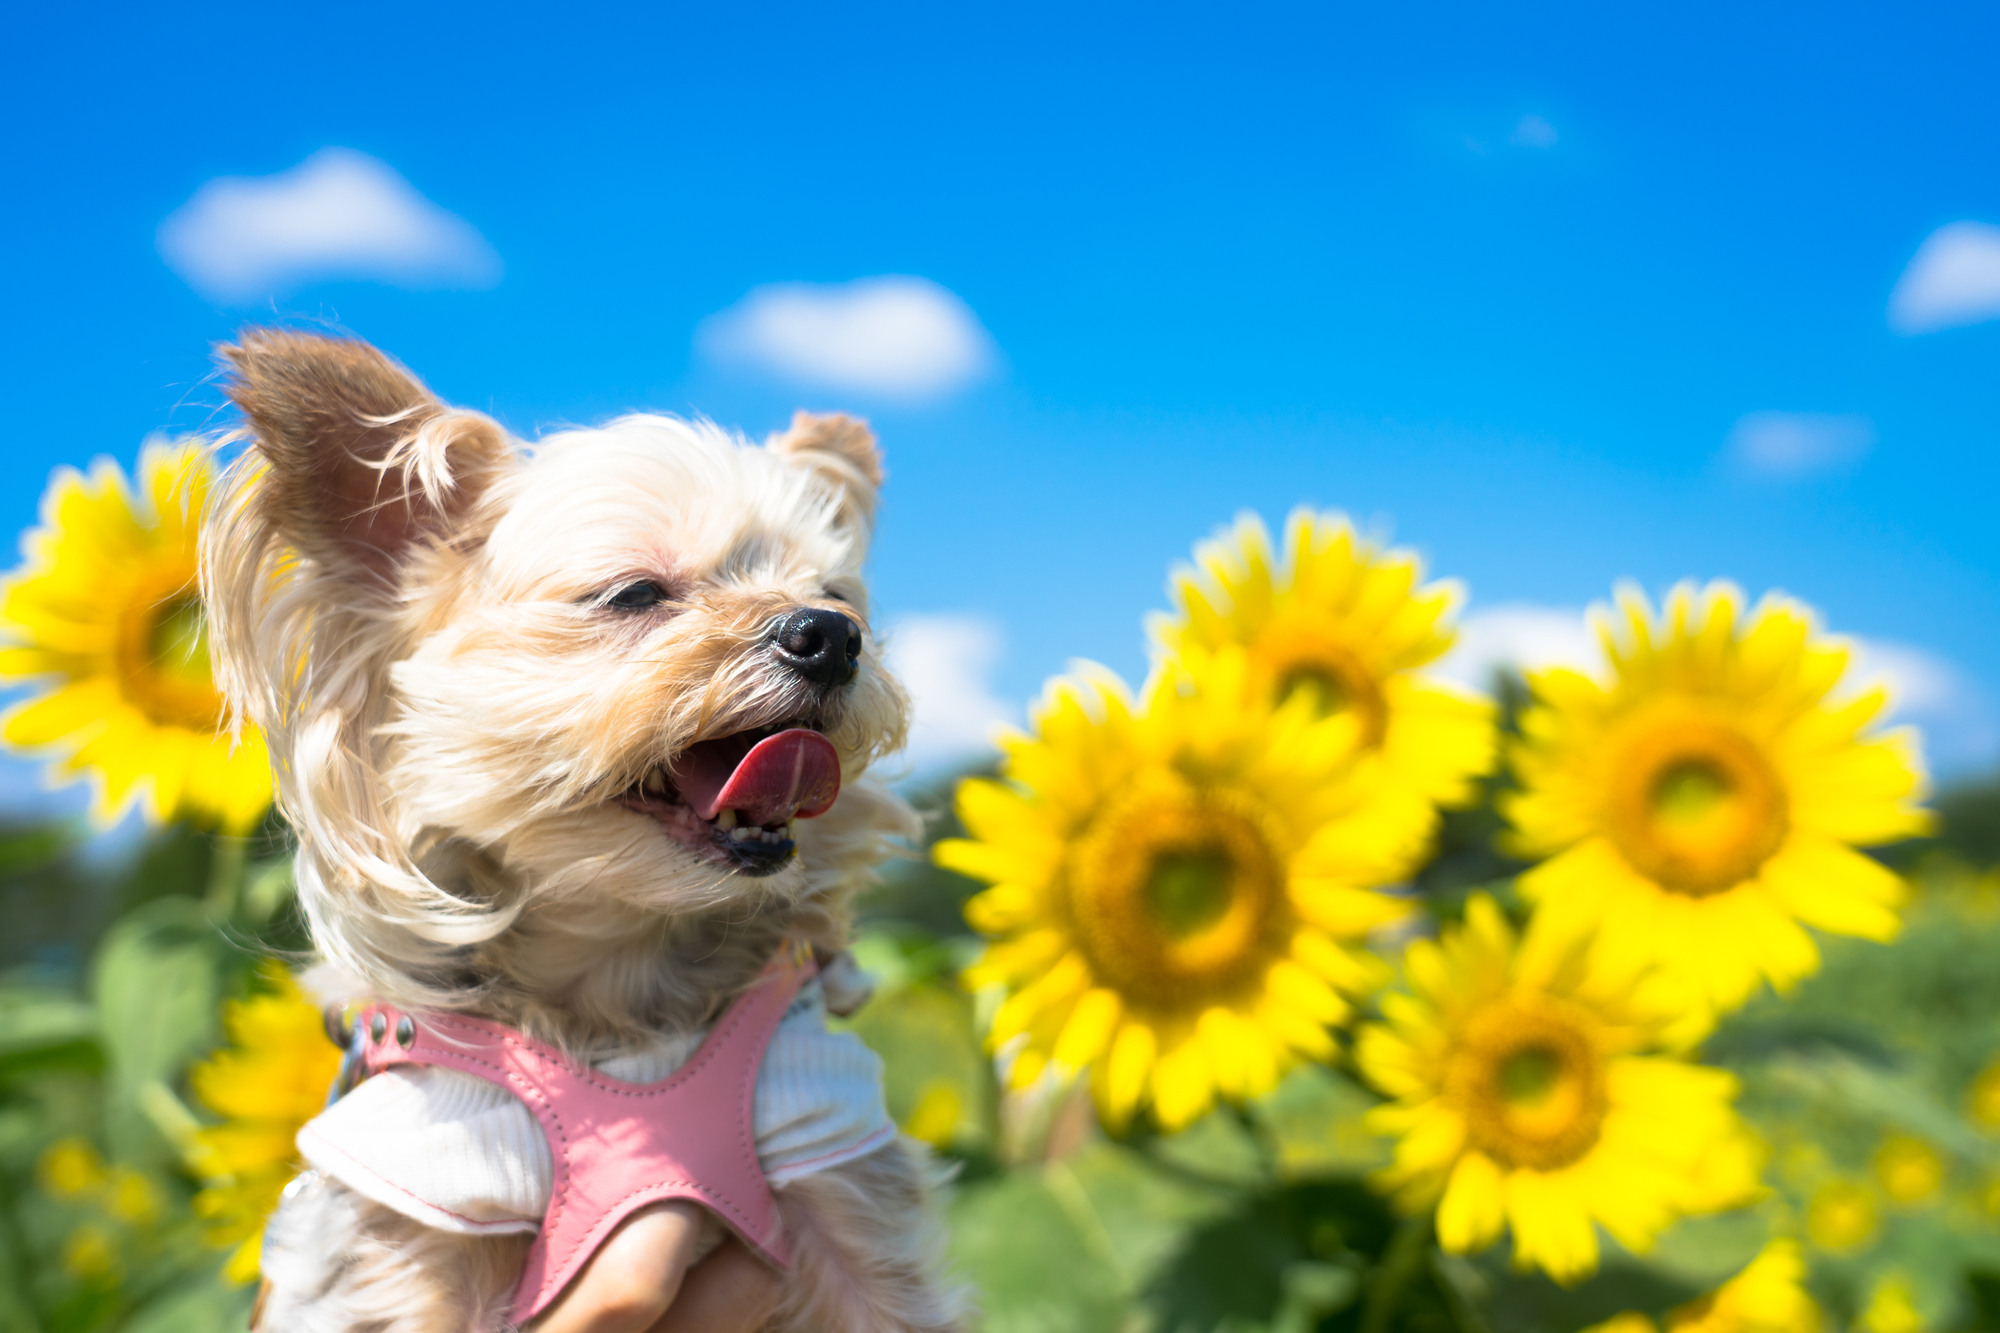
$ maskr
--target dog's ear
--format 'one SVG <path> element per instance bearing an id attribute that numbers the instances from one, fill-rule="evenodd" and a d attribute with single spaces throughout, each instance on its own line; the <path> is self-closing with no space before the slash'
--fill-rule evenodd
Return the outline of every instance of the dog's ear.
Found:
<path id="1" fill-rule="evenodd" d="M 874 434 L 865 422 L 842 414 L 819 415 L 798 411 L 787 431 L 771 436 L 766 445 L 799 466 L 810 469 L 829 481 L 842 498 L 842 519 L 864 533 L 871 529 L 884 474 L 881 456 Z"/>
<path id="2" fill-rule="evenodd" d="M 328 572 L 362 572 L 390 581 L 400 557 L 421 539 L 442 536 L 512 458 L 504 433 L 489 417 L 447 408 L 405 369 L 363 341 L 251 328 L 217 351 L 231 373 L 227 391 L 244 416 L 265 466 L 255 501 L 269 527 Z"/>

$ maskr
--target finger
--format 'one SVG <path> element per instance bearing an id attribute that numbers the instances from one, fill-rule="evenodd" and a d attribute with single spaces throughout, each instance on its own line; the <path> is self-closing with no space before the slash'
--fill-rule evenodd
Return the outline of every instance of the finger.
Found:
<path id="1" fill-rule="evenodd" d="M 624 1220 L 544 1316 L 534 1323 L 534 1333 L 644 1333 L 675 1300 L 704 1222 L 700 1206 L 679 1200 L 648 1206 Z"/>
<path id="2" fill-rule="evenodd" d="M 687 1274 L 679 1295 L 650 1333 L 753 1333 L 762 1327 L 780 1300 L 781 1275 L 732 1236 Z"/>

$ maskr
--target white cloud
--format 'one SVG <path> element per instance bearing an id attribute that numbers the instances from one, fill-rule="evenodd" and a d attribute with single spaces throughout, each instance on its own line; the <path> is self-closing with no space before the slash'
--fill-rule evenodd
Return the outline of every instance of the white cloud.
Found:
<path id="1" fill-rule="evenodd" d="M 1530 114 L 1521 117 L 1514 127 L 1510 141 L 1515 146 L 1546 150 L 1554 147 L 1559 139 L 1558 131 L 1550 122 L 1538 115 Z"/>
<path id="2" fill-rule="evenodd" d="M 1550 607 L 1524 603 L 1506 603 L 1470 613 L 1460 623 L 1458 640 L 1436 667 L 1439 675 L 1480 691 L 1491 688 L 1496 671 L 1507 666 L 1522 672 L 1561 664 L 1594 673 L 1603 666 L 1601 647 L 1582 610 Z"/>
<path id="3" fill-rule="evenodd" d="M 308 282 L 333 279 L 362 280 L 415 289 L 484 288 L 498 282 L 502 263 L 492 248 L 469 223 L 429 201 L 382 161 L 348 149 L 326 147 L 289 170 L 265 177 L 224 177 L 209 181 L 160 225 L 156 245 L 169 266 L 203 296 L 218 303 L 237 304 L 261 300 Z"/>
<path id="4" fill-rule="evenodd" d="M 1946 777 L 1989 771 L 2000 756 L 2000 728 L 1982 692 L 1961 670 L 1941 657 L 1908 643 L 1858 638 L 1854 678 L 1857 683 L 1885 682 L 1891 691 L 1891 721 L 1916 724 L 1923 732 L 1926 757 L 1933 771 Z"/>
<path id="5" fill-rule="evenodd" d="M 987 373 L 995 360 L 990 338 L 968 306 L 954 294 L 924 278 L 882 275 L 834 285 L 781 284 L 757 288 L 735 305 L 705 320 L 696 337 L 701 352 L 719 363 L 753 368 L 818 387 L 904 398 L 929 398 L 961 388 Z"/>
<path id="6" fill-rule="evenodd" d="M 1939 228 L 1920 245 L 1891 294 L 1888 310 L 1889 326 L 1899 334 L 1914 335 L 2000 318 L 2000 227 L 1962 220 Z"/>
<path id="7" fill-rule="evenodd" d="M 913 696 L 913 722 L 906 754 L 912 772 L 921 773 L 976 759 L 992 751 L 994 728 L 1018 720 L 1019 708 L 995 696 L 989 682 L 1002 653 L 1003 639 L 998 625 L 982 618 L 952 615 L 907 616 L 893 625 L 888 636 L 888 663 Z"/>
<path id="8" fill-rule="evenodd" d="M 1953 665 L 1920 648 L 1892 641 L 1857 639 L 1856 678 L 1881 678 L 1889 684 L 1896 709 L 1900 712 L 1934 712 L 1947 709 L 1962 698 L 1970 686 Z"/>
<path id="9" fill-rule="evenodd" d="M 1728 456 L 1738 468 L 1756 475 L 1777 478 L 1795 478 L 1815 472 L 1836 469 L 1859 460 L 1874 443 L 1874 427 L 1866 417 L 1855 415 L 1769 411 L 1756 411 L 1741 417 L 1732 428 L 1727 444 Z"/>

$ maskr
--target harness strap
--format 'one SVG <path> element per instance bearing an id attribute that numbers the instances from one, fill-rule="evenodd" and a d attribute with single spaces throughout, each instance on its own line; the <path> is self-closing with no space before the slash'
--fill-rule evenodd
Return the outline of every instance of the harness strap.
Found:
<path id="1" fill-rule="evenodd" d="M 797 942 L 783 947 L 750 989 L 733 1001 L 690 1059 L 670 1077 L 647 1086 L 626 1083 L 574 1062 L 555 1049 L 502 1024 L 450 1014 L 412 1014 L 384 1004 L 365 1009 L 359 1021 L 362 1060 L 369 1074 L 400 1065 L 442 1065 L 506 1088 L 538 1118 L 547 1139 L 554 1167 L 551 1199 L 518 1286 L 511 1318 L 519 1326 L 546 1309 L 623 1219 L 641 1207 L 670 1199 L 688 1199 L 708 1207 L 751 1247 L 782 1269 L 790 1260 L 772 1195 L 756 1153 L 753 1113 L 758 1070 L 770 1039 L 801 985 L 817 970 L 809 949 Z"/>

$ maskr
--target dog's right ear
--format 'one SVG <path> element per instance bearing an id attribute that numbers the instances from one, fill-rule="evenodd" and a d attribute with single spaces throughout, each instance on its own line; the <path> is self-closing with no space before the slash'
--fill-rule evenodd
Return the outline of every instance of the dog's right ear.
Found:
<path id="1" fill-rule="evenodd" d="M 243 414 L 264 465 L 254 501 L 266 526 L 330 574 L 358 574 L 387 585 L 401 557 L 422 539 L 441 537 L 513 458 L 502 428 L 484 415 L 448 409 L 405 369 L 364 341 L 253 328 L 217 350 L 231 373 L 227 392 Z"/>
<path id="2" fill-rule="evenodd" d="M 795 464 L 819 475 L 834 488 L 840 499 L 842 521 L 861 532 L 864 540 L 871 529 L 884 475 L 881 454 L 874 435 L 866 422 L 841 414 L 817 415 L 799 410 L 787 431 L 771 436 L 766 446 Z"/>

